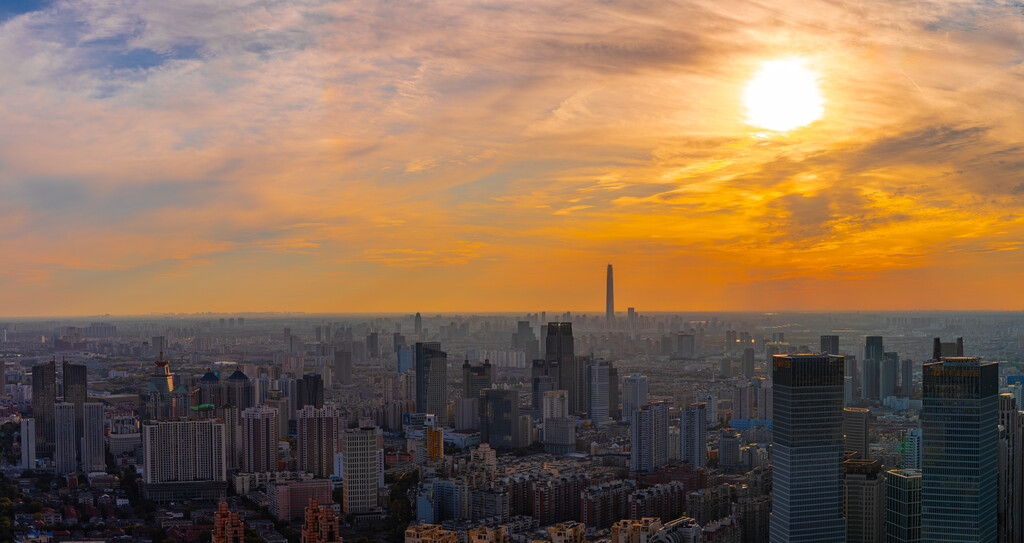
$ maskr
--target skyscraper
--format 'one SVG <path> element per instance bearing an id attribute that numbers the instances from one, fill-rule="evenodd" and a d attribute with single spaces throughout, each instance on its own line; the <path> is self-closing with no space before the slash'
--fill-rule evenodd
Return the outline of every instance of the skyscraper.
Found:
<path id="1" fill-rule="evenodd" d="M 417 338 L 417 339 L 421 339 L 422 334 L 423 330 L 422 323 L 422 318 L 419 312 L 417 312 L 414 317 L 414 332 Z"/>
<path id="2" fill-rule="evenodd" d="M 998 363 L 983 363 L 976 357 L 947 357 L 923 366 L 924 391 L 921 415 L 922 443 L 922 541 L 996 542 L 997 538 L 998 464 Z"/>
<path id="3" fill-rule="evenodd" d="M 416 412 L 433 414 L 443 421 L 446 420 L 447 404 L 447 353 L 441 351 L 440 344 L 435 342 L 428 343 L 418 342 L 415 346 L 416 384 Z"/>
<path id="4" fill-rule="evenodd" d="M 225 436 L 224 423 L 212 420 L 190 420 L 186 421 L 151 421 L 142 425 L 142 436 L 144 452 L 143 493 L 147 499 L 159 502 L 197 498 L 204 499 L 222 499 L 226 491 Z"/>
<path id="5" fill-rule="evenodd" d="M 78 440 L 76 435 L 75 412 L 73 404 L 63 402 L 55 404 L 55 443 L 54 466 L 55 472 L 62 475 L 77 472 L 77 448 Z"/>
<path id="6" fill-rule="evenodd" d="M 297 411 L 308 405 L 318 408 L 324 407 L 324 384 L 323 379 L 320 375 L 310 374 L 304 374 L 301 380 L 295 380 L 295 410 Z"/>
<path id="7" fill-rule="evenodd" d="M 90 472 L 104 471 L 106 467 L 104 437 L 104 409 L 101 403 L 84 403 L 83 408 L 83 432 L 81 452 L 81 462 L 83 471 Z"/>
<path id="8" fill-rule="evenodd" d="M 921 543 L 921 471 L 912 469 L 889 470 L 886 475 L 886 535 L 888 543 Z"/>
<path id="9" fill-rule="evenodd" d="M 578 382 L 577 361 L 575 354 L 574 340 L 571 323 L 565 322 L 561 323 L 549 323 L 547 328 L 546 343 L 546 360 L 551 363 L 558 363 L 558 389 L 567 390 L 569 395 L 569 404 L 572 415 L 578 412 L 578 392 L 582 384 Z"/>
<path id="10" fill-rule="evenodd" d="M 621 408 L 621 401 L 620 386 L 621 382 L 619 379 L 618 370 L 613 364 L 609 362 L 608 378 L 609 390 L 609 417 L 613 420 L 618 421 L 622 419 Z"/>
<path id="11" fill-rule="evenodd" d="M 587 415 L 595 425 L 601 425 L 609 420 L 609 366 L 601 359 L 587 366 L 587 374 L 588 400 Z"/>
<path id="12" fill-rule="evenodd" d="M 607 268 L 606 303 L 606 321 L 607 325 L 610 330 L 615 328 L 614 297 L 613 274 L 613 268 L 611 264 L 608 264 Z"/>
<path id="13" fill-rule="evenodd" d="M 352 372 L 353 368 L 352 353 L 346 350 L 336 350 L 334 354 L 334 381 L 343 385 L 348 385 L 352 384 Z"/>
<path id="14" fill-rule="evenodd" d="M 880 385 L 880 399 L 897 395 L 899 391 L 897 386 L 900 368 L 900 361 L 898 353 L 894 352 L 885 352 L 883 358 L 881 366 Z"/>
<path id="15" fill-rule="evenodd" d="M 622 390 L 622 418 L 623 422 L 631 422 L 635 409 L 647 403 L 648 399 L 648 380 L 646 376 L 638 374 L 631 374 L 623 379 Z"/>
<path id="16" fill-rule="evenodd" d="M 256 405 L 256 395 L 254 385 L 249 377 L 239 369 L 233 372 L 224 382 L 224 387 L 226 395 L 226 404 L 236 406 L 240 412 Z"/>
<path id="17" fill-rule="evenodd" d="M 755 350 L 749 347 L 744 349 L 741 361 L 741 370 L 743 378 L 750 379 L 754 377 L 755 365 Z"/>
<path id="18" fill-rule="evenodd" d="M 21 460 L 20 467 L 25 470 L 34 470 L 37 458 L 36 435 L 36 428 L 35 419 L 23 417 L 21 420 L 20 430 L 21 434 Z"/>
<path id="19" fill-rule="evenodd" d="M 87 399 L 87 369 L 85 365 L 69 363 L 65 361 L 62 365 L 62 376 L 64 401 L 75 405 L 75 415 L 76 435 L 79 440 L 82 436 L 83 407 Z"/>
<path id="20" fill-rule="evenodd" d="M 865 343 L 865 354 L 863 364 L 863 380 L 862 389 L 864 398 L 874 400 L 879 400 L 884 396 L 881 396 L 881 369 L 884 352 L 883 338 L 880 336 L 867 336 Z"/>
<path id="21" fill-rule="evenodd" d="M 885 478 L 881 470 L 881 463 L 877 460 L 873 461 L 863 460 L 847 460 L 844 464 L 845 488 L 845 504 L 844 508 L 847 525 L 846 542 L 885 543 L 885 525 L 886 497 Z"/>
<path id="22" fill-rule="evenodd" d="M 330 477 L 333 473 L 333 461 L 338 449 L 339 415 L 336 408 L 330 404 L 320 408 L 316 408 L 311 405 L 307 405 L 297 412 L 297 446 L 298 470 L 312 473 L 314 477 Z"/>
<path id="23" fill-rule="evenodd" d="M 278 471 L 278 451 L 279 431 L 278 410 L 264 405 L 247 408 L 241 413 L 242 423 L 242 470 L 247 473 L 258 473 Z"/>
<path id="24" fill-rule="evenodd" d="M 839 335 L 820 335 L 820 350 L 822 354 L 839 355 Z"/>
<path id="25" fill-rule="evenodd" d="M 513 390 L 485 389 L 482 393 L 480 406 L 481 440 L 495 448 L 515 448 L 518 442 L 519 408 L 518 391 Z"/>
<path id="26" fill-rule="evenodd" d="M 682 410 L 680 423 L 681 445 L 681 460 L 688 463 L 694 468 L 704 468 L 707 464 L 707 449 L 706 445 L 707 427 L 706 403 L 693 403 L 688 407 Z"/>
<path id="27" fill-rule="evenodd" d="M 46 457 L 50 457 L 54 454 L 55 438 L 55 429 L 54 425 L 56 398 L 56 362 L 52 359 L 50 362 L 38 365 L 32 367 L 32 413 L 35 420 L 36 442 L 37 454 Z"/>
<path id="28" fill-rule="evenodd" d="M 998 505 L 999 541 L 1017 541 L 1022 538 L 1021 529 L 1022 444 L 1021 427 L 1021 415 L 1017 408 L 1016 399 L 1012 393 L 999 394 L 999 480 L 998 484 L 999 494 Z"/>
<path id="29" fill-rule="evenodd" d="M 347 514 L 359 514 L 377 511 L 378 473 L 378 453 L 382 448 L 383 439 L 381 430 L 376 427 L 361 427 L 354 429 L 346 429 L 343 434 L 343 511 Z"/>
<path id="30" fill-rule="evenodd" d="M 905 398 L 911 398 L 913 393 L 913 373 L 914 365 L 912 360 L 904 358 L 905 359 L 900 360 L 901 368 L 901 396 Z"/>
<path id="31" fill-rule="evenodd" d="M 669 423 L 667 403 L 659 401 L 646 404 L 637 408 L 631 421 L 631 470 L 637 474 L 654 474 L 668 462 L 668 433 Z"/>
<path id="32" fill-rule="evenodd" d="M 870 458 L 869 451 L 869 429 L 870 411 L 864 408 L 850 407 L 845 407 L 843 413 L 844 451 L 857 453 L 857 457 L 862 460 L 867 460 Z"/>
<path id="33" fill-rule="evenodd" d="M 471 365 L 468 360 L 465 360 L 462 367 L 462 397 L 467 399 L 480 398 L 480 391 L 492 387 L 492 367 L 490 363 L 486 362 L 481 365 Z"/>
<path id="34" fill-rule="evenodd" d="M 842 462 L 843 450 L 843 395 L 844 367 L 843 356 L 795 354 L 773 356 L 773 392 L 772 497 L 773 511 L 771 516 L 770 539 L 771 543 L 802 542 L 845 542 L 845 534 Z"/>

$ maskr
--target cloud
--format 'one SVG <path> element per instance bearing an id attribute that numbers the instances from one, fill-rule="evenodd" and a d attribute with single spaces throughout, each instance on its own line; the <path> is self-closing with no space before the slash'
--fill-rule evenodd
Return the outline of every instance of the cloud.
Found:
<path id="1" fill-rule="evenodd" d="M 614 257 L 624 298 L 650 308 L 853 308 L 919 307 L 935 299 L 914 286 L 961 290 L 993 308 L 1018 307 L 1024 299 L 992 295 L 1021 263 L 1022 189 L 1021 10 L 1011 4 L 972 2 L 682 2 L 360 2 L 265 0 L 146 2 L 135 0 L 64 0 L 33 7 L 13 3 L 0 13 L 0 131 L 0 297 L 11 314 L 221 309 L 404 310 L 410 302 L 438 308 L 523 309 L 552 303 L 569 308 L 600 307 L 601 267 Z M 827 105 L 824 119 L 791 133 L 760 135 L 744 124 L 740 101 L 744 83 L 762 60 L 795 55 L 820 72 Z M 940 272 L 949 267 L 990 281 L 967 285 Z M 338 291 L 327 298 L 307 284 L 325 285 Z M 275 293 L 258 287 L 270 283 L 292 286 Z"/>

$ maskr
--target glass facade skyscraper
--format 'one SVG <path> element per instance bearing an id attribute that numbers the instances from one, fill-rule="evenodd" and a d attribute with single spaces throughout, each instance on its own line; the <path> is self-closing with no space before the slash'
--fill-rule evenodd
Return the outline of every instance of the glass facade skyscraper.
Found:
<path id="1" fill-rule="evenodd" d="M 922 541 L 993 542 L 997 539 L 998 464 L 998 363 L 983 363 L 975 357 L 948 357 L 923 365 L 924 392 L 921 415 L 922 445 Z"/>
<path id="2" fill-rule="evenodd" d="M 846 537 L 844 512 L 843 461 L 843 407 L 844 359 L 840 356 L 821 354 L 795 354 L 773 356 L 773 435 L 772 454 L 773 470 L 772 511 L 770 523 L 770 539 L 771 543 L 804 542 L 844 542 Z"/>

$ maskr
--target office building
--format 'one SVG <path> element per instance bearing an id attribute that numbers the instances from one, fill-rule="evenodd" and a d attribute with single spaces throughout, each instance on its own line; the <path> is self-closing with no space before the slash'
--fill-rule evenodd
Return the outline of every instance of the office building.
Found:
<path id="1" fill-rule="evenodd" d="M 65 361 L 62 365 L 63 394 L 64 402 L 73 404 L 75 409 L 75 417 L 76 435 L 79 440 L 82 438 L 83 411 L 83 407 L 87 399 L 87 369 L 85 365 L 69 363 Z"/>
<path id="2" fill-rule="evenodd" d="M 65 402 L 55 404 L 55 444 L 54 465 L 55 473 L 62 475 L 77 472 L 77 451 L 78 439 L 76 435 L 75 412 L 74 405 Z"/>
<path id="3" fill-rule="evenodd" d="M 32 413 L 35 420 L 35 440 L 38 455 L 45 457 L 52 458 L 55 450 L 55 408 L 57 395 L 56 378 L 56 362 L 52 360 L 47 363 L 32 366 Z"/>
<path id="4" fill-rule="evenodd" d="M 339 520 L 331 505 L 320 506 L 317 499 L 311 499 L 305 509 L 304 522 L 301 533 L 302 543 L 342 543 L 342 538 L 340 534 Z"/>
<path id="5" fill-rule="evenodd" d="M 335 382 L 345 386 L 353 384 L 353 367 L 352 352 L 345 350 L 336 350 L 334 353 L 334 376 Z"/>
<path id="6" fill-rule="evenodd" d="M 21 448 L 21 460 L 20 467 L 24 470 L 35 470 L 37 456 L 35 419 L 22 417 L 20 426 Z"/>
<path id="7" fill-rule="evenodd" d="M 913 393 L 913 373 L 914 365 L 912 360 L 904 358 L 900 360 L 901 370 L 901 377 L 900 396 L 907 398 L 911 398 Z"/>
<path id="8" fill-rule="evenodd" d="M 247 473 L 259 473 L 279 471 L 278 466 L 278 448 L 280 427 L 278 410 L 264 405 L 247 408 L 241 413 L 242 425 L 242 470 Z"/>
<path id="9" fill-rule="evenodd" d="M 218 374 L 208 369 L 206 373 L 201 377 L 197 385 L 198 391 L 198 398 L 197 405 L 206 405 L 221 406 L 226 404 L 226 395 Z M 172 386 L 170 380 L 161 377 L 162 369 L 159 365 L 152 375 L 150 385 L 147 389 L 147 394 L 158 394 L 162 387 L 162 383 L 166 380 L 168 386 Z M 166 373 L 170 374 L 169 368 Z"/>
<path id="10" fill-rule="evenodd" d="M 870 411 L 864 408 L 850 407 L 845 407 L 843 413 L 844 451 L 856 453 L 858 459 L 865 460 L 870 460 L 869 435 L 869 429 Z"/>
<path id="11" fill-rule="evenodd" d="M 415 344 L 416 398 L 416 412 L 434 414 L 442 420 L 446 420 L 447 404 L 447 353 L 441 351 L 439 343 L 426 343 L 420 342 Z"/>
<path id="12" fill-rule="evenodd" d="M 601 425 L 609 421 L 609 407 L 610 403 L 609 396 L 609 365 L 602 360 L 599 360 L 587 367 L 588 401 L 587 414 L 594 425 Z"/>
<path id="13" fill-rule="evenodd" d="M 609 402 L 609 418 L 614 421 L 618 421 L 622 419 L 621 404 L 621 396 L 620 389 L 621 382 L 619 378 L 618 370 L 610 361 L 608 364 Z"/>
<path id="14" fill-rule="evenodd" d="M 562 323 L 548 323 L 545 341 L 546 351 L 546 361 L 553 364 L 557 363 L 558 377 L 556 386 L 560 389 L 568 391 L 570 414 L 574 414 L 585 409 L 585 405 L 580 407 L 579 403 L 580 389 L 583 385 L 579 379 L 584 376 L 578 374 L 573 333 L 571 323 L 566 322 Z"/>
<path id="15" fill-rule="evenodd" d="M 999 492 L 998 505 L 999 541 L 1017 541 L 1022 539 L 1021 526 L 1022 507 L 1021 494 L 1022 479 L 1021 474 L 1022 465 L 1021 418 L 1014 395 L 1010 393 L 999 394 L 999 471 L 998 488 Z"/>
<path id="16" fill-rule="evenodd" d="M 668 462 L 668 449 L 669 407 L 667 403 L 659 401 L 645 404 L 635 409 L 631 422 L 631 469 L 634 474 L 654 474 Z"/>
<path id="17" fill-rule="evenodd" d="M 623 422 L 631 422 L 634 411 L 648 402 L 648 380 L 646 376 L 638 374 L 632 374 L 623 378 L 622 389 L 622 402 Z"/>
<path id="18" fill-rule="evenodd" d="M 482 391 L 480 407 L 481 411 L 480 421 L 481 429 L 481 441 L 495 448 L 515 448 L 519 442 L 519 406 L 518 391 L 512 390 L 486 389 Z"/>
<path id="19" fill-rule="evenodd" d="M 240 370 L 236 370 L 223 382 L 226 399 L 226 404 L 236 406 L 239 413 L 256 405 L 256 396 L 255 387 L 252 381 L 245 373 Z"/>
<path id="20" fill-rule="evenodd" d="M 214 528 L 212 531 L 211 543 L 245 543 L 245 525 L 240 519 L 238 513 L 230 511 L 227 502 L 219 502 L 217 511 L 214 514 Z"/>
<path id="21" fill-rule="evenodd" d="M 186 421 L 149 421 L 142 425 L 143 456 L 144 460 L 143 479 L 143 494 L 147 499 L 158 502 L 178 501 L 192 499 L 222 499 L 226 491 L 226 475 L 225 426 L 222 422 L 211 420 L 190 420 Z"/>
<path id="22" fill-rule="evenodd" d="M 863 378 L 862 389 L 864 398 L 872 400 L 878 400 L 882 399 L 881 390 L 881 374 L 882 362 L 884 358 L 884 351 L 883 338 L 880 336 L 867 336 L 865 342 L 865 354 L 863 364 Z"/>
<path id="23" fill-rule="evenodd" d="M 919 470 L 907 469 L 889 470 L 886 475 L 886 542 L 891 543 L 921 543 L 921 490 L 922 476 Z"/>
<path id="24" fill-rule="evenodd" d="M 423 334 L 422 318 L 420 313 L 418 311 L 414 317 L 414 333 L 419 340 Z"/>
<path id="25" fill-rule="evenodd" d="M 295 413 L 307 406 L 311 406 L 318 409 L 324 407 L 324 383 L 323 379 L 320 375 L 310 374 L 304 374 L 302 378 L 294 381 L 294 407 Z"/>
<path id="26" fill-rule="evenodd" d="M 378 452 L 383 449 L 383 438 L 381 430 L 376 427 L 362 427 L 354 429 L 348 429 L 343 432 L 343 510 L 345 514 L 364 514 L 379 511 L 377 504 L 378 478 Z"/>
<path id="27" fill-rule="evenodd" d="M 744 349 L 741 361 L 741 369 L 742 377 L 749 380 L 755 376 L 755 350 L 749 347 Z"/>
<path id="28" fill-rule="evenodd" d="M 81 452 L 81 458 L 82 470 L 86 472 L 98 472 L 106 470 L 104 422 L 104 409 L 101 403 L 84 403 L 83 408 L 83 432 Z"/>
<path id="29" fill-rule="evenodd" d="M 319 503 L 332 503 L 332 481 L 328 479 L 292 479 L 271 482 L 266 485 L 270 514 L 279 521 L 289 521 L 304 517 L 305 511 L 311 500 L 315 500 Z"/>
<path id="30" fill-rule="evenodd" d="M 879 461 L 855 460 L 848 460 L 844 463 L 845 493 L 846 540 L 850 543 L 885 543 L 885 530 L 886 494 L 885 479 Z"/>
<path id="31" fill-rule="evenodd" d="M 894 352 L 885 352 L 883 358 L 881 365 L 880 386 L 880 398 L 883 399 L 890 396 L 895 396 L 899 394 L 898 380 L 900 367 L 900 361 L 898 353 Z"/>
<path id="32" fill-rule="evenodd" d="M 485 361 L 483 365 L 471 365 L 467 359 L 463 364 L 462 369 L 462 397 L 468 399 L 479 398 L 481 391 L 492 387 L 492 367 L 490 363 Z"/>
<path id="33" fill-rule="evenodd" d="M 955 342 L 942 342 L 940 338 L 934 338 L 933 343 L 933 348 L 932 361 L 938 361 L 945 357 L 964 357 L 964 342 L 962 337 L 958 337 Z"/>
<path id="34" fill-rule="evenodd" d="M 680 424 L 681 444 L 680 449 L 682 461 L 688 463 L 694 468 L 704 468 L 707 464 L 707 451 L 706 446 L 707 424 L 706 403 L 693 403 L 682 411 Z"/>
<path id="35" fill-rule="evenodd" d="M 839 355 L 839 335 L 820 335 L 820 351 L 822 354 Z"/>
<path id="36" fill-rule="evenodd" d="M 862 396 L 863 392 L 861 387 L 862 383 L 862 376 L 859 371 L 857 359 L 854 355 L 845 357 L 846 376 L 852 378 L 852 391 L 851 400 L 854 401 L 859 400 Z"/>
<path id="37" fill-rule="evenodd" d="M 998 364 L 984 363 L 973 357 L 946 357 L 938 361 L 927 363 L 923 366 L 923 403 L 920 417 L 922 433 L 922 541 L 996 542 L 997 538 L 998 466 Z"/>
<path id="38" fill-rule="evenodd" d="M 606 323 L 609 330 L 615 329 L 614 297 L 613 274 L 613 268 L 611 264 L 608 264 L 607 268 L 606 287 Z"/>
<path id="39" fill-rule="evenodd" d="M 846 534 L 845 520 L 843 514 L 843 399 L 844 361 L 842 356 L 826 355 L 794 354 L 772 356 L 773 389 L 772 498 L 773 510 L 770 523 L 770 539 L 771 543 L 802 542 L 844 542 Z"/>

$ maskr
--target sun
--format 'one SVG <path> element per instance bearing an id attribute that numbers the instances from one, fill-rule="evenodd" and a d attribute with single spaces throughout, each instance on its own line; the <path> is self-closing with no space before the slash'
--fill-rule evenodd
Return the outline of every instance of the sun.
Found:
<path id="1" fill-rule="evenodd" d="M 746 123 L 757 127 L 774 131 L 789 131 L 808 124 L 821 118 L 824 112 L 824 100 L 818 86 L 819 75 L 808 67 L 805 58 L 787 58 L 763 62 L 758 70 L 746 85 L 743 98 L 746 114 Z"/>

